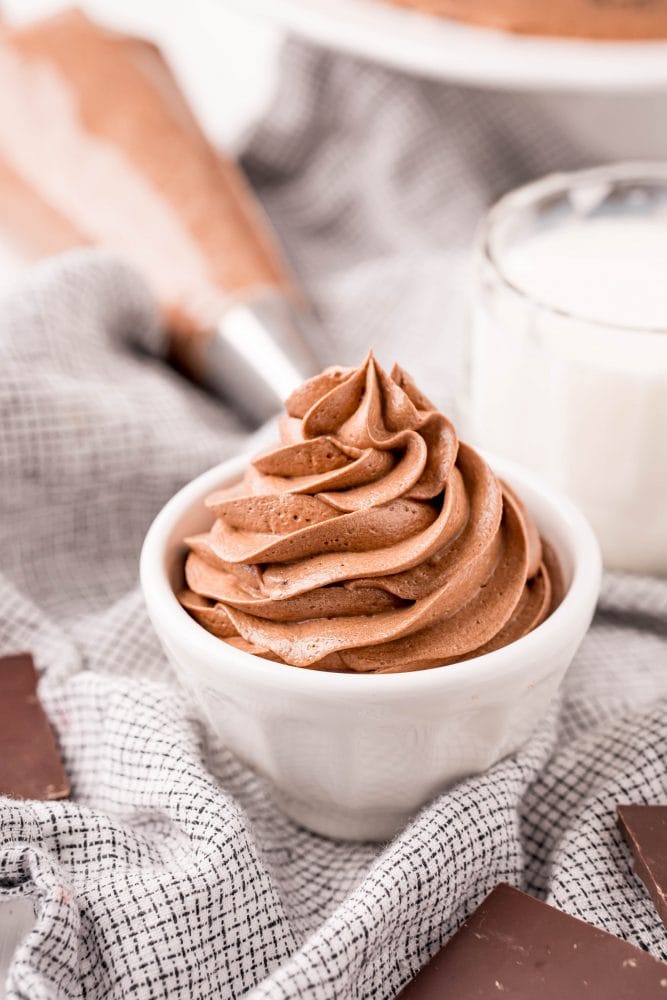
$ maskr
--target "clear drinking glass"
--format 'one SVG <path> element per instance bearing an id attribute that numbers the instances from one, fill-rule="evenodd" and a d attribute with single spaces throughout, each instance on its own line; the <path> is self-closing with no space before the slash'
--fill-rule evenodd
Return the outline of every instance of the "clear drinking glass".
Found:
<path id="1" fill-rule="evenodd" d="M 470 315 L 465 429 L 471 442 L 518 461 L 539 472 L 578 503 L 596 530 L 607 567 L 648 572 L 667 572 L 667 164 L 622 164 L 549 177 L 511 192 L 491 209 L 478 234 Z"/>

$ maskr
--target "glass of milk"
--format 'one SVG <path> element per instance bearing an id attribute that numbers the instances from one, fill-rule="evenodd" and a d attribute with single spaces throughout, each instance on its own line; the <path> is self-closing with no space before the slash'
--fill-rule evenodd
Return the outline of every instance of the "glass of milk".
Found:
<path id="1" fill-rule="evenodd" d="M 607 567 L 646 572 L 667 572 L 667 164 L 628 163 L 548 177 L 509 193 L 492 208 L 481 228 L 476 248 L 469 345 L 467 432 L 473 443 L 518 461 L 539 472 L 578 503 L 596 530 Z"/>

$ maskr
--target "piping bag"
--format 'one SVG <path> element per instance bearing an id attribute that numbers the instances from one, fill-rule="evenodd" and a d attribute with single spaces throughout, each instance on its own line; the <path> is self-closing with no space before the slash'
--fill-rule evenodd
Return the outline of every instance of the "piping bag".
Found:
<path id="1" fill-rule="evenodd" d="M 247 422 L 257 425 L 279 411 L 285 396 L 320 367 L 303 334 L 309 323 L 308 310 L 259 204 L 238 167 L 212 147 L 204 135 L 159 50 L 149 42 L 99 27 L 74 9 L 19 29 L 0 23 L 0 243 L 24 263 L 79 245 L 103 246 L 140 270 L 158 300 L 168 333 L 167 355 L 178 369 L 228 400 Z"/>

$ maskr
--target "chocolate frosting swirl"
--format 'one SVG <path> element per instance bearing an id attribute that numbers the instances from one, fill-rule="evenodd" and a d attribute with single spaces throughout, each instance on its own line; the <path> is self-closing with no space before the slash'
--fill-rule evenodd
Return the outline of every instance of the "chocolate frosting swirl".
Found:
<path id="1" fill-rule="evenodd" d="M 476 451 L 459 441 L 453 427 L 397 365 L 388 376 L 371 354 L 358 369 L 331 368 L 306 382 L 287 401 L 280 427 L 280 444 L 255 458 L 240 484 L 213 493 L 205 500 L 215 519 L 209 532 L 187 539 L 186 584 L 178 599 L 202 626 L 232 644 L 265 657 L 298 666 L 341 671 L 397 672 L 446 664 L 496 649 L 529 632 L 551 612 L 561 588 L 558 566 L 519 499 L 493 472 Z"/>

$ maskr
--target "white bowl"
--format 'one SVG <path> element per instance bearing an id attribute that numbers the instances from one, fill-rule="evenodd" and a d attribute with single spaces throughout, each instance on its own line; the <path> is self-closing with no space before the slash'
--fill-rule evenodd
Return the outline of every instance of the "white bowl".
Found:
<path id="1" fill-rule="evenodd" d="M 184 685 L 192 692 L 213 729 L 237 756 L 272 782 L 278 803 L 292 819 L 319 833 L 337 838 L 383 840 L 395 834 L 423 804 L 458 780 L 481 772 L 522 745 L 545 713 L 591 621 L 600 586 L 601 564 L 598 544 L 586 520 L 570 502 L 542 484 L 536 477 L 508 462 L 485 455 L 494 470 L 514 487 L 531 511 L 543 536 L 553 544 L 561 561 L 567 592 L 559 608 L 533 632 L 508 646 L 466 662 L 421 671 L 378 676 L 328 673 L 278 664 L 235 649 L 199 626 L 178 603 L 173 589 L 181 585 L 185 536 L 206 530 L 212 518 L 202 501 L 212 490 L 236 482 L 249 461 L 245 456 L 218 465 L 181 489 L 158 514 L 146 536 L 141 555 L 141 583 L 150 618 L 167 655 Z"/>

